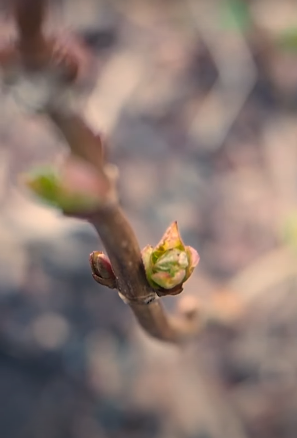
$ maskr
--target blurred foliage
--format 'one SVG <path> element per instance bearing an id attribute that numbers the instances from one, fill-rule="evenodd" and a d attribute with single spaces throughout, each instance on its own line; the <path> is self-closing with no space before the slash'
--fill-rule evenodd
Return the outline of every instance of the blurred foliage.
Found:
<path id="1" fill-rule="evenodd" d="M 286 31 L 281 33 L 279 37 L 277 38 L 276 43 L 281 49 L 291 52 L 296 52 L 297 50 L 297 25 L 295 28 L 291 28 L 286 30 Z"/>
<path id="2" fill-rule="evenodd" d="M 297 251 L 297 211 L 293 212 L 291 212 L 286 218 L 283 223 L 281 229 L 281 239 L 287 244 L 295 250 L 293 251 Z"/>
<path id="3" fill-rule="evenodd" d="M 251 19 L 250 14 L 249 7 L 246 1 L 242 0 L 223 0 L 221 7 L 221 23 L 223 27 L 229 30 L 237 30 L 242 32 L 246 32 L 249 28 L 251 24 Z"/>

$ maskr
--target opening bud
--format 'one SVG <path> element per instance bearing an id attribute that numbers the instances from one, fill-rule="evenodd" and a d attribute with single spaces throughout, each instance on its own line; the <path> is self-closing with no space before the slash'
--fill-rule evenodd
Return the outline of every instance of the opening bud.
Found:
<path id="1" fill-rule="evenodd" d="M 171 295 L 175 295 L 179 293 L 183 290 L 183 283 L 189 278 L 200 259 L 196 250 L 189 246 L 185 246 L 182 240 L 178 229 L 177 222 L 173 222 L 166 231 L 161 240 L 156 247 L 148 245 L 142 250 L 142 257 L 148 282 L 157 292 L 158 296 Z"/>

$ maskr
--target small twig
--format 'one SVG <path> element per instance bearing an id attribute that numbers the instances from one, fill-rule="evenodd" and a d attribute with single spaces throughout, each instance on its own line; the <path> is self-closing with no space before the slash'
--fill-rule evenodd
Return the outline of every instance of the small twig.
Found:
<path id="1" fill-rule="evenodd" d="M 141 326 L 151 335 L 161 340 L 173 342 L 182 342 L 191 335 L 196 334 L 198 329 L 198 321 L 192 318 L 168 318 L 165 313 L 159 300 L 155 300 L 156 294 L 147 281 L 141 256 L 141 252 L 135 235 L 126 217 L 117 203 L 100 208 L 95 214 L 90 215 L 88 221 L 94 226 L 100 237 L 108 255 L 117 280 L 117 287 L 124 300 L 129 304 Z M 76 115 L 75 119 L 80 123 L 57 123 L 60 129 L 69 143 L 72 152 L 92 163 L 94 150 L 95 134 L 93 140 L 79 143 L 77 138 L 82 138 L 86 127 L 83 121 Z M 87 130 L 88 134 L 92 137 L 92 130 Z M 96 169 L 100 169 L 100 165 L 97 161 Z M 57 113 L 53 120 L 57 121 Z M 102 172 L 104 168 L 102 162 L 101 166 Z M 78 130 L 77 136 L 73 134 Z M 73 128 L 74 132 L 68 132 Z"/>
<path id="2" fill-rule="evenodd" d="M 167 316 L 155 291 L 148 283 L 139 246 L 133 230 L 118 204 L 115 195 L 115 182 L 109 170 L 110 165 L 104 162 L 101 137 L 93 132 L 81 117 L 68 108 L 66 112 L 58 105 L 49 104 L 44 111 L 63 135 L 71 150 L 71 154 L 91 164 L 98 174 L 105 196 L 104 201 L 96 211 L 85 218 L 94 226 L 104 245 L 111 263 L 112 269 L 115 275 L 117 288 L 124 301 L 129 304 L 141 326 L 151 335 L 161 340 L 177 343 L 182 342 L 197 333 L 201 328 L 201 324 L 197 317 L 182 315 L 178 318 Z M 71 67 L 75 66 L 75 54 L 66 52 L 64 59 L 59 52 L 59 59 L 55 61 L 55 49 L 51 43 L 42 33 L 42 23 L 45 10 L 45 2 L 41 0 L 17 0 L 15 4 L 15 15 L 19 33 L 19 38 L 17 46 L 21 55 L 21 71 L 32 67 L 42 75 L 46 76 L 47 68 L 51 68 L 51 74 L 56 66 L 60 71 L 56 76 L 58 90 L 61 85 L 59 78 L 67 76 L 70 57 L 72 62 Z M 75 81 L 75 74 L 70 80 Z M 76 65 L 78 71 L 80 66 Z"/>

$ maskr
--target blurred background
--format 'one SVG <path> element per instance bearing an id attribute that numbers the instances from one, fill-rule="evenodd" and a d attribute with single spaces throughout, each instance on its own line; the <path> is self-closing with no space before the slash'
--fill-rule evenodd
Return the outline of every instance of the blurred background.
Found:
<path id="1" fill-rule="evenodd" d="M 46 119 L 23 112 L 5 89 L 1 90 L 0 124 L 0 436 L 12 438 L 292 438 L 297 436 L 297 252 L 297 3 L 292 0 L 54 0 L 50 2 L 49 31 L 74 31 L 95 56 L 94 68 L 90 73 L 91 93 L 85 96 L 83 110 L 91 125 L 106 135 L 109 160 L 119 166 L 121 202 L 142 245 L 156 244 L 172 220 L 178 221 L 184 241 L 197 249 L 201 257 L 200 265 L 186 286 L 184 294 L 198 298 L 202 307 L 224 323 L 212 325 L 182 350 L 151 339 L 138 327 L 130 310 L 114 292 L 99 286 L 91 277 L 88 261 L 90 251 L 102 248 L 95 231 L 85 222 L 66 218 L 31 198 L 18 183 L 19 175 L 34 165 L 55 162 L 66 150 L 62 140 Z M 0 34 L 3 39 L 11 29 L 3 1 Z M 178 298 L 162 300 L 169 311 L 174 311 Z"/>

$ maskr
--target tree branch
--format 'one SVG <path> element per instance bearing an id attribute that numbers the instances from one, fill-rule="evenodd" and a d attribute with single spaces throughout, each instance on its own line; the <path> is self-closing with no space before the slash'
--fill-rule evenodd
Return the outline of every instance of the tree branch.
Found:
<path id="1" fill-rule="evenodd" d="M 69 109 L 65 110 L 58 105 L 53 105 L 51 101 L 43 110 L 63 135 L 69 146 L 72 155 L 87 162 L 93 166 L 100 178 L 101 187 L 105 195 L 102 204 L 93 212 L 85 217 L 94 227 L 99 235 L 106 250 L 116 279 L 117 288 L 122 299 L 130 306 L 141 326 L 151 335 L 161 340 L 177 343 L 182 342 L 194 335 L 201 329 L 201 324 L 197 317 L 188 317 L 180 315 L 179 318 L 166 315 L 160 301 L 157 297 L 156 290 L 150 286 L 147 280 L 140 249 L 134 233 L 129 223 L 118 204 L 116 197 L 114 196 L 115 182 L 109 170 L 109 164 L 104 161 L 102 142 L 101 137 L 93 132 L 82 118 Z M 17 46 L 21 53 L 22 69 L 31 68 L 39 69 L 41 75 L 46 75 L 47 66 L 53 67 L 58 66 L 60 74 L 64 67 L 66 77 L 69 66 L 68 59 L 72 59 L 72 66 L 76 62 L 75 53 L 65 53 L 65 59 L 61 59 L 61 52 L 57 62 L 55 62 L 55 51 L 50 39 L 46 39 L 42 32 L 42 24 L 45 8 L 45 2 L 38 0 L 16 0 L 15 5 L 15 17 L 19 32 L 19 39 Z M 55 76 L 57 83 L 57 91 L 61 85 L 58 81 L 61 75 Z M 72 75 L 71 79 L 74 83 L 76 78 Z"/>

